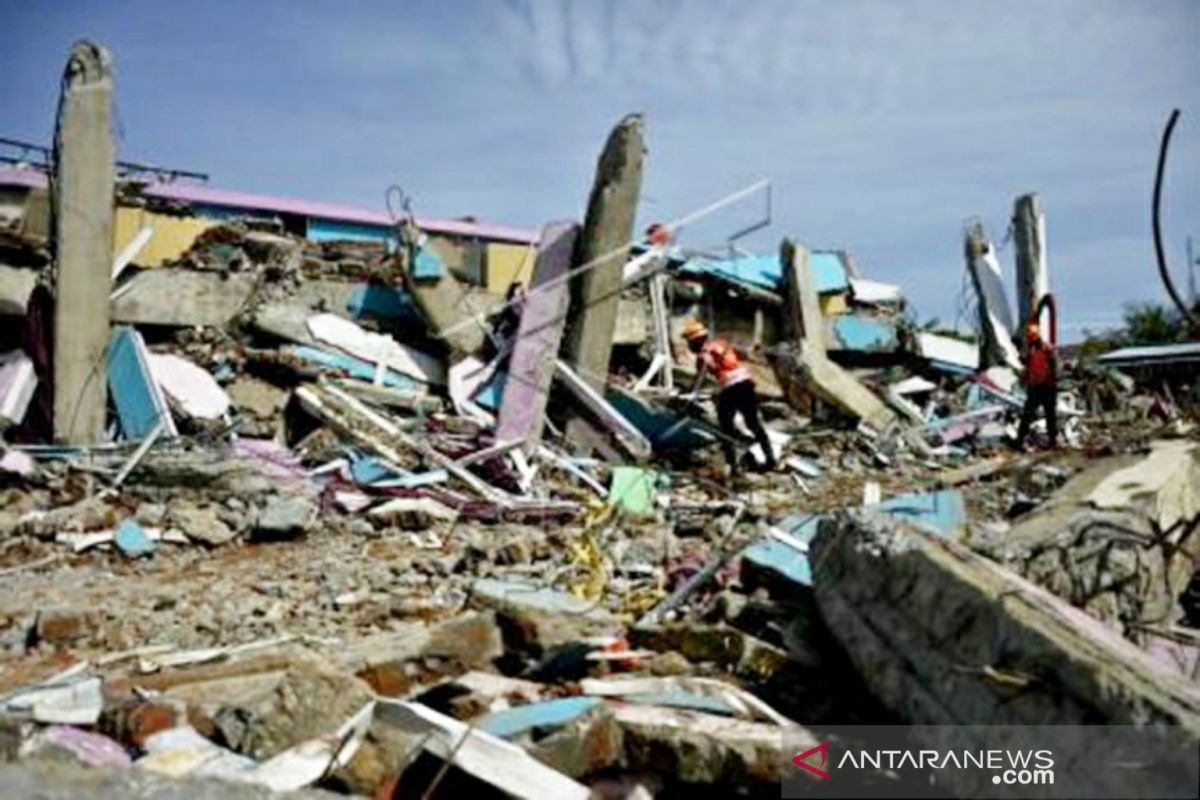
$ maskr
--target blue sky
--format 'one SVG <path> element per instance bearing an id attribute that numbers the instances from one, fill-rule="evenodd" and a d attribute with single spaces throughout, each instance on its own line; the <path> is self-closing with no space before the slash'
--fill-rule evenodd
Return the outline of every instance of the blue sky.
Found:
<path id="1" fill-rule="evenodd" d="M 6 2 L 0 4 L 0 29 L 8 34 L 0 55 L 0 136 L 48 141 L 63 60 L 73 39 L 91 36 L 111 48 L 117 68 L 120 153 L 125 158 L 209 172 L 217 186 L 381 207 L 389 183 L 405 186 L 421 215 L 477 217 L 535 228 L 550 219 L 582 216 L 597 154 L 609 129 L 628 110 L 646 114 L 648 149 L 642 220 L 672 219 L 764 176 L 774 180 L 774 226 L 742 243 L 767 252 L 787 233 L 815 247 L 848 247 L 871 277 L 901 284 L 921 316 L 955 320 L 964 271 L 960 241 L 963 220 L 977 214 L 1002 238 L 1016 194 L 1036 189 L 1047 212 L 1051 278 L 1068 335 L 1117 322 L 1123 302 L 1166 299 L 1155 270 L 1150 229 L 1151 184 L 1160 131 L 1172 106 L 1183 109 L 1170 163 L 1165 228 L 1178 282 L 1185 285 L 1184 236 L 1200 236 L 1200 2 L 950 2 L 608 2 L 604 0 L 387 2 Z M 683 244 L 712 247 L 758 210 L 743 205 L 684 233 Z M 1011 286 L 1012 248 L 1000 250 Z"/>

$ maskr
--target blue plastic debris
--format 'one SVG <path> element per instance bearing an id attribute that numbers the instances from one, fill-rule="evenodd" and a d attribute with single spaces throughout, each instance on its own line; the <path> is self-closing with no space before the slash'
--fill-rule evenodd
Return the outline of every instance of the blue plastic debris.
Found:
<path id="1" fill-rule="evenodd" d="M 133 518 L 129 518 L 120 523 L 116 530 L 114 540 L 116 547 L 125 555 L 134 558 L 150 555 L 155 551 L 157 545 Z"/>
<path id="2" fill-rule="evenodd" d="M 376 283 L 366 283 L 357 287 L 347 301 L 347 310 L 355 320 L 370 318 L 388 322 L 417 320 L 417 314 L 408 294 L 399 288 Z"/>
<path id="3" fill-rule="evenodd" d="M 549 700 L 511 708 L 486 715 L 479 723 L 478 727 L 489 734 L 507 739 L 538 729 L 551 729 L 560 728 L 572 722 L 603 703 L 598 697 L 579 696 Z"/>
<path id="4" fill-rule="evenodd" d="M 396 478 L 398 474 L 381 463 L 375 458 L 356 453 L 350 455 L 350 474 L 356 485 L 366 486 L 381 480 Z"/>
<path id="5" fill-rule="evenodd" d="M 472 399 L 475 404 L 489 411 L 498 412 L 505 385 L 507 381 L 507 372 L 497 370 L 478 390 Z"/>

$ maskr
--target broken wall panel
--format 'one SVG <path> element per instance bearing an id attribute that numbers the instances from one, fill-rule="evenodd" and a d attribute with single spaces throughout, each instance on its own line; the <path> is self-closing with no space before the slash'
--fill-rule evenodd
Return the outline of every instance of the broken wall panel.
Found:
<path id="1" fill-rule="evenodd" d="M 1002 365 L 1020 369 L 1021 361 L 1013 341 L 1014 321 L 1004 289 L 1001 268 L 996 256 L 994 246 L 987 236 L 981 223 L 975 222 L 968 227 L 965 236 L 965 250 L 968 270 L 976 293 L 981 337 L 984 343 L 981 349 L 981 367 Z"/>
<path id="2" fill-rule="evenodd" d="M 525 304 L 508 368 L 508 374 L 498 415 L 497 439 L 501 441 L 520 440 L 528 449 L 536 446 L 541 437 L 550 388 L 554 373 L 554 359 L 547 356 L 559 352 L 570 301 L 570 289 L 567 277 L 580 227 L 572 222 L 555 222 L 544 228 L 535 266 L 531 289 Z"/>

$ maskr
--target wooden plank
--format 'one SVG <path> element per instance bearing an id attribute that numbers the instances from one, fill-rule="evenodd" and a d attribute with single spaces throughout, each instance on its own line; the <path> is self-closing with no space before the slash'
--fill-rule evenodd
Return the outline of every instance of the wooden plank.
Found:
<path id="1" fill-rule="evenodd" d="M 498 415 L 497 438 L 501 440 L 521 440 L 526 453 L 531 453 L 540 441 L 545 421 L 545 412 L 554 371 L 554 360 L 551 356 L 559 351 L 570 301 L 569 284 L 562 278 L 570 268 L 579 226 L 572 222 L 556 222 L 545 225 L 538 250 L 531 289 L 521 320 L 508 369 L 508 376 Z"/>

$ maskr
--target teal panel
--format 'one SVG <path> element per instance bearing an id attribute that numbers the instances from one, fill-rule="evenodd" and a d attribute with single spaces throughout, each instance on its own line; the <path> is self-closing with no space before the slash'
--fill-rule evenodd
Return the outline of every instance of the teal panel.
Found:
<path id="1" fill-rule="evenodd" d="M 782 283 L 782 269 L 778 255 L 749 256 L 723 261 L 704 261 L 694 260 L 685 263 L 682 268 L 683 274 L 702 275 L 707 274 L 758 288 L 777 291 Z M 814 280 L 818 293 L 834 293 L 849 290 L 848 276 L 840 254 L 832 251 L 813 251 L 809 257 Z"/>
<path id="2" fill-rule="evenodd" d="M 895 352 L 899 345 L 896 325 L 891 322 L 864 315 L 848 314 L 836 317 L 834 323 L 835 342 L 831 348 L 858 352 Z"/>
<path id="3" fill-rule="evenodd" d="M 479 729 L 501 738 L 511 738 L 536 729 L 551 729 L 565 726 L 602 703 L 601 698 L 582 696 L 555 699 L 514 707 L 486 715 L 478 724 Z"/>

